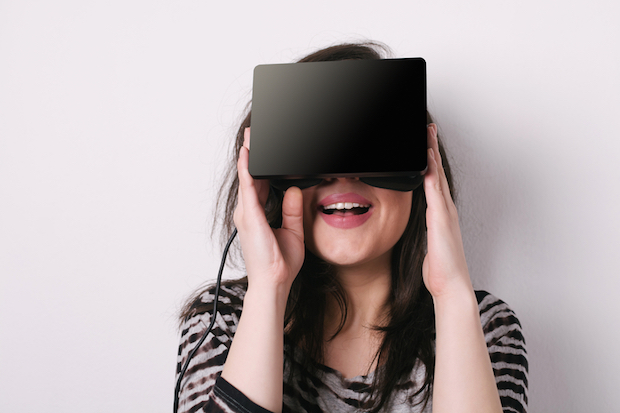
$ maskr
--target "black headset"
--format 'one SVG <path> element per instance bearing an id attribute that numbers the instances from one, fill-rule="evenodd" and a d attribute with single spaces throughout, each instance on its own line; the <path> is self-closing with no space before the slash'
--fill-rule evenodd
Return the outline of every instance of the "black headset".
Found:
<path id="1" fill-rule="evenodd" d="M 405 192 L 415 190 L 423 181 L 423 175 L 419 175 L 415 176 L 403 176 L 381 177 L 361 177 L 359 180 L 371 186 Z M 274 187 L 283 191 L 284 191 L 293 186 L 294 186 L 304 189 L 318 184 L 323 180 L 319 178 L 313 178 L 309 179 L 271 179 L 270 184 Z"/>

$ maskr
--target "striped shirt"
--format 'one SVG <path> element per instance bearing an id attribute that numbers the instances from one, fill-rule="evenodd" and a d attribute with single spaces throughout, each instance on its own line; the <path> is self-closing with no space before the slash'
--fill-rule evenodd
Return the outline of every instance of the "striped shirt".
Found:
<path id="1" fill-rule="evenodd" d="M 233 386 L 220 377 L 242 310 L 245 286 L 238 284 L 221 287 L 218 302 L 218 312 L 214 326 L 202 346 L 193 357 L 182 381 L 179 406 L 179 413 L 202 412 L 250 413 L 255 412 L 268 413 L 268 411 L 252 402 Z M 520 323 L 507 304 L 485 291 L 476 291 L 482 325 L 504 413 L 527 412 L 528 361 Z M 368 394 L 373 380 L 373 374 L 351 378 L 344 378 L 341 373 L 326 366 L 322 367 L 307 380 L 289 374 L 293 365 L 301 362 L 300 350 L 287 345 L 285 339 L 284 356 L 284 377 L 283 412 L 359 412 L 358 407 Z M 412 383 L 422 383 L 425 373 L 423 363 L 416 363 L 410 377 L 399 384 L 392 394 L 392 401 L 381 411 L 390 412 L 431 412 L 432 399 L 423 411 L 422 404 L 415 405 L 410 398 Z M 188 356 L 210 323 L 211 314 L 205 313 L 186 320 L 182 327 L 178 356 L 177 377 Z M 214 298 L 212 288 L 198 299 L 209 304 Z"/>

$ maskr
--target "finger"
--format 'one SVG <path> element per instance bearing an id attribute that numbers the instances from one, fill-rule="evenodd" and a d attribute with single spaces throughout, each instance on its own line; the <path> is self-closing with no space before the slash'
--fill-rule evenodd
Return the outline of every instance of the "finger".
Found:
<path id="1" fill-rule="evenodd" d="M 249 162 L 249 153 L 248 149 L 243 145 L 239 152 L 237 163 L 237 170 L 239 181 L 239 187 L 244 193 L 248 188 L 253 187 L 253 180 L 248 170 Z"/>
<path id="2" fill-rule="evenodd" d="M 254 184 L 256 188 L 260 205 L 264 208 L 266 204 L 267 200 L 269 196 L 269 180 L 265 179 L 254 179 Z"/>
<path id="3" fill-rule="evenodd" d="M 238 181 L 237 198 L 237 203 L 235 213 L 236 213 L 242 209 L 243 203 L 243 194 L 242 187 L 241 170 L 243 169 L 242 150 L 240 150 L 238 155 L 237 162 L 237 177 Z"/>
<path id="4" fill-rule="evenodd" d="M 282 228 L 289 230 L 297 235 L 301 239 L 303 240 L 303 195 L 301 190 L 296 187 L 291 187 L 286 192 L 283 199 L 282 208 Z"/>
<path id="5" fill-rule="evenodd" d="M 243 146 L 247 148 L 249 151 L 250 147 L 250 127 L 248 127 L 244 129 L 244 141 Z"/>
<path id="6" fill-rule="evenodd" d="M 427 134 L 427 140 L 428 146 L 429 148 L 433 148 L 436 152 L 439 152 L 437 133 L 437 125 L 433 123 L 432 123 L 428 125 Z M 440 163 L 439 159 L 435 159 L 438 163 L 439 166 L 441 164 Z"/>
<path id="7" fill-rule="evenodd" d="M 239 198 L 238 207 L 241 206 L 243 212 L 251 215 L 248 216 L 255 218 L 262 214 L 264 218 L 264 210 L 260 202 L 254 180 L 248 170 L 249 154 L 248 150 L 245 146 L 241 148 L 237 164 L 239 183 Z"/>
<path id="8" fill-rule="evenodd" d="M 428 208 L 430 211 L 434 211 L 442 213 L 447 211 L 443 190 L 438 172 L 438 165 L 436 159 L 435 150 L 431 147 L 427 149 L 428 165 L 428 170 L 424 178 L 424 187 Z"/>
<path id="9" fill-rule="evenodd" d="M 430 124 L 428 132 L 429 146 L 433 148 L 433 153 L 437 166 L 437 174 L 439 182 L 446 206 L 448 208 L 451 210 L 455 207 L 450 193 L 450 189 L 444 169 L 440 150 L 439 149 L 437 129 L 437 124 Z"/>
<path id="10" fill-rule="evenodd" d="M 427 132 L 427 148 L 428 169 L 424 181 L 425 190 L 428 204 L 431 209 L 435 210 L 439 207 L 445 207 L 445 200 L 443 193 L 442 182 L 440 178 L 440 170 L 438 158 L 439 157 L 438 144 L 436 137 L 436 125 L 432 123 L 428 125 Z"/>
<path id="11" fill-rule="evenodd" d="M 258 194 L 259 204 L 264 207 L 267 201 L 269 194 L 269 180 L 264 180 L 254 179 L 254 185 Z M 250 147 L 250 143 L 251 131 L 250 127 L 244 128 L 244 138 L 243 147 L 247 148 L 249 152 Z M 249 159 L 248 164 L 249 166 Z"/>

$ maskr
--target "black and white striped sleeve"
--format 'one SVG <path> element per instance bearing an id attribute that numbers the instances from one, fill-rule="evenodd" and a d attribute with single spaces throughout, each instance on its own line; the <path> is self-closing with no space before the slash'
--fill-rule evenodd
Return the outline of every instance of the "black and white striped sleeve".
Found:
<path id="1" fill-rule="evenodd" d="M 476 291 L 482 325 L 504 413 L 526 413 L 528 400 L 528 359 L 521 325 L 515 314 L 506 303 L 485 291 Z"/>
<path id="2" fill-rule="evenodd" d="M 181 383 L 178 412 L 183 413 L 206 412 L 229 413 L 264 413 L 268 411 L 250 401 L 246 396 L 220 377 L 241 314 L 243 298 L 245 291 L 242 287 L 235 285 L 221 287 L 218 303 L 217 314 L 214 325 L 204 342 L 192 358 Z M 177 363 L 177 380 L 189 354 L 195 347 L 210 323 L 212 310 L 205 313 L 196 315 L 185 321 L 182 327 Z M 201 302 L 212 309 L 213 295 L 213 290 L 209 290 L 200 297 Z"/>

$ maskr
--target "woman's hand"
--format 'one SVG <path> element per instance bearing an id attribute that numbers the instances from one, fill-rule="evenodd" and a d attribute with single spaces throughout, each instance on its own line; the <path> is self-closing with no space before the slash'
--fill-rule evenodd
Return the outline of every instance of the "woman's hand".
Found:
<path id="1" fill-rule="evenodd" d="M 243 311 L 221 375 L 253 402 L 273 412 L 280 412 L 282 408 L 283 386 L 283 358 L 284 316 L 288 296 L 292 283 L 300 269 L 304 258 L 303 209 L 303 198 L 300 188 L 292 187 L 285 194 L 282 207 L 282 228 L 272 230 L 266 219 L 264 208 L 268 195 L 269 183 L 265 180 L 254 180 L 248 171 L 250 130 L 246 128 L 244 136 L 244 144 L 240 151 L 238 162 L 239 193 L 237 206 L 233 217 L 239 236 L 248 276 L 248 287 L 243 304 Z"/>
<path id="2" fill-rule="evenodd" d="M 502 409 L 493 371 L 480 320 L 478 306 L 467 268 L 456 208 L 452 200 L 438 148 L 436 125 L 432 124 L 428 128 L 428 160 L 429 168 L 424 181 L 427 204 L 426 218 L 427 222 L 428 251 L 423 264 L 423 278 L 426 286 L 433 297 L 435 313 L 436 341 L 436 350 L 433 390 L 433 413 L 500 413 Z"/>
<path id="3" fill-rule="evenodd" d="M 250 128 L 246 128 L 244 135 L 244 144 L 240 151 L 237 165 L 239 182 L 238 202 L 234 215 L 234 222 L 237 228 L 239 235 L 249 281 L 248 289 L 282 287 L 287 296 L 294 279 L 299 271 L 304 259 L 303 206 L 303 197 L 300 188 L 292 187 L 286 191 L 283 201 L 282 210 L 282 228 L 273 230 L 269 225 L 265 216 L 264 208 L 269 192 L 269 184 L 267 180 L 254 180 L 248 170 L 249 156 Z"/>
<path id="4" fill-rule="evenodd" d="M 426 220 L 428 243 L 428 251 L 423 264 L 423 275 L 424 283 L 434 299 L 448 294 L 459 294 L 464 291 L 473 291 L 467 267 L 456 208 L 450 194 L 449 188 L 438 147 L 437 128 L 436 124 L 429 124 L 428 129 L 428 170 L 424 179 L 424 186 L 427 204 Z"/>

